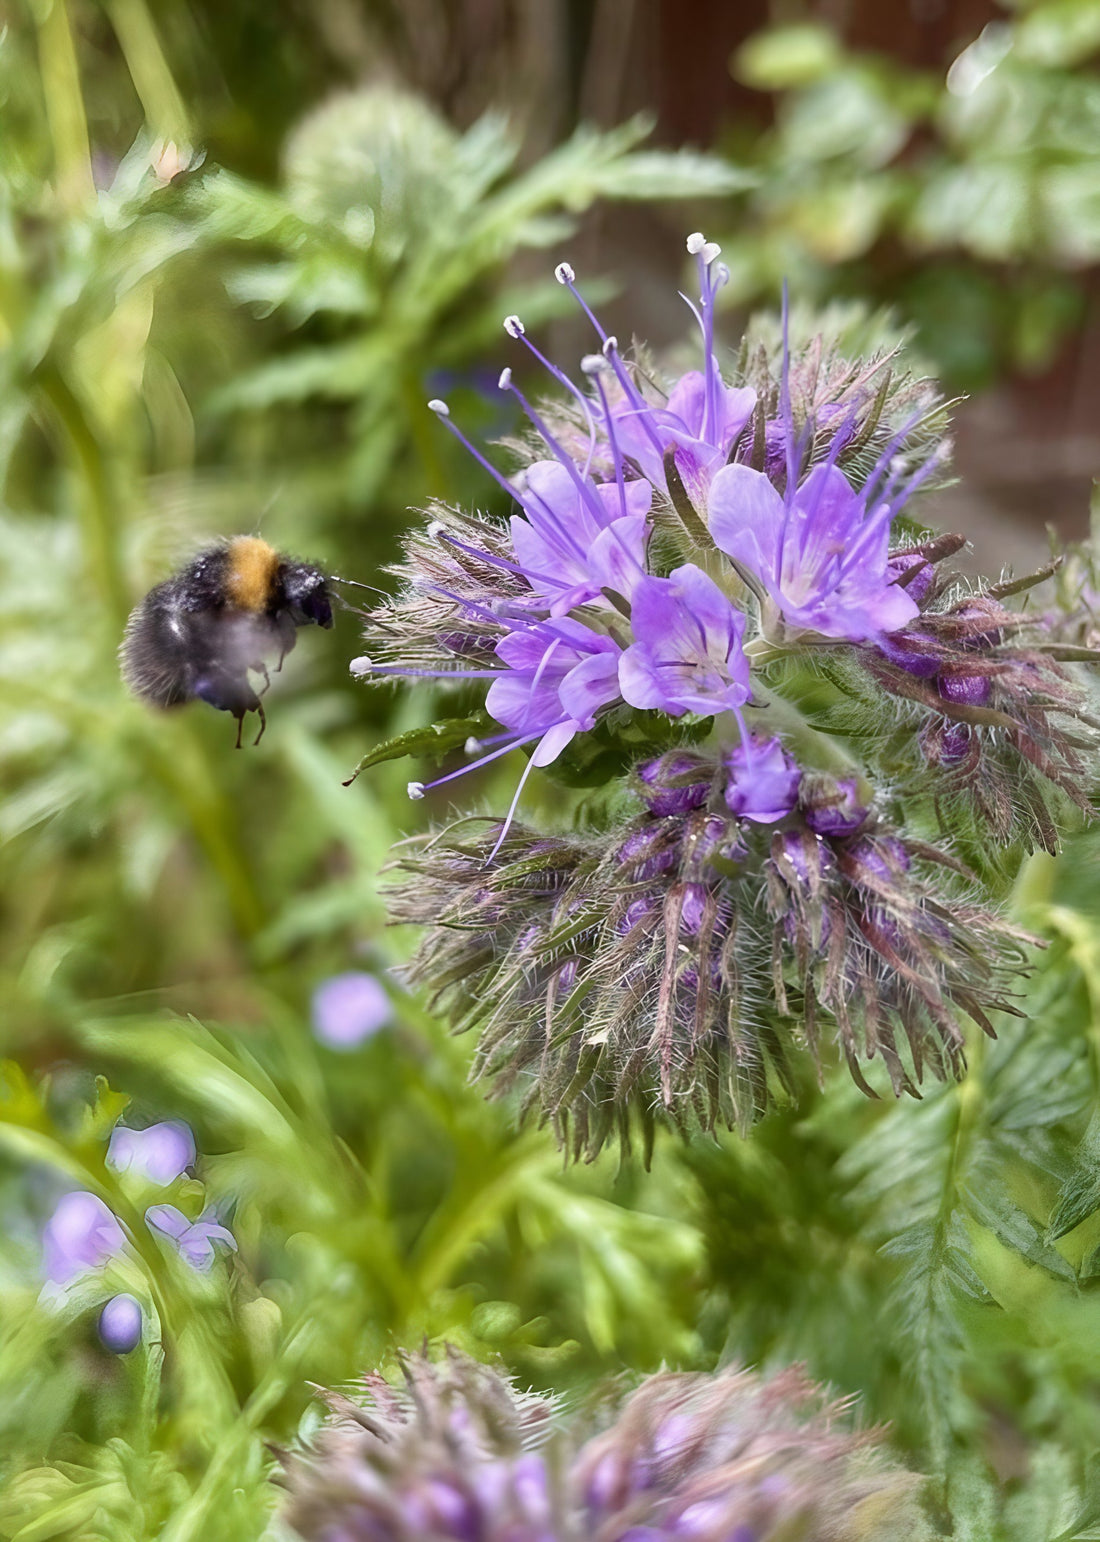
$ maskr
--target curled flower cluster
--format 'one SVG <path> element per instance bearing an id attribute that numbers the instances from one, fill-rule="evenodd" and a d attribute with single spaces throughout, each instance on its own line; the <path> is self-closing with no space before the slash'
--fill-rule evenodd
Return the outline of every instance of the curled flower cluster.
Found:
<path id="1" fill-rule="evenodd" d="M 288 1521 L 307 1542 L 339 1537 L 349 1542 L 473 1542 L 611 1542 L 615 1539 L 695 1539 L 700 1542 L 771 1542 L 794 1536 L 856 1542 L 929 1536 L 916 1496 L 919 1480 L 892 1462 L 874 1435 L 851 1433 L 847 1406 L 831 1402 L 795 1368 L 767 1380 L 737 1368 L 709 1375 L 667 1374 L 650 1377 L 616 1409 L 604 1409 L 602 1433 L 590 1434 L 581 1418 L 566 1424 L 551 1399 L 519 1394 L 502 1376 L 453 1352 L 440 1366 L 419 1355 L 404 1364 L 406 1388 L 394 1388 L 377 1375 L 367 1379 L 363 1401 L 329 1395 L 332 1417 L 308 1451 L 290 1462 Z"/>
<path id="2" fill-rule="evenodd" d="M 678 1125 L 748 1124 L 765 1111 L 777 1086 L 795 1087 L 783 1022 L 798 1021 L 800 1038 L 817 1054 L 820 1019 L 830 1020 L 854 1077 L 867 1090 L 858 1062 L 876 1055 L 886 1063 L 895 1091 L 914 1093 L 925 1063 L 941 1076 L 957 1071 L 964 1050 L 957 1009 L 990 1031 L 989 1012 L 1010 1009 L 1004 978 L 1023 957 L 1024 937 L 941 876 L 962 877 L 938 849 L 897 833 L 861 802 L 855 780 L 803 774 L 776 741 L 753 745 L 750 775 L 742 745 L 719 760 L 681 749 L 640 765 L 634 782 L 642 812 L 600 834 L 541 836 L 515 825 L 504 840 L 455 830 L 407 843 L 395 861 L 412 879 L 396 886 L 394 918 L 430 927 L 408 973 L 454 1015 L 457 1026 L 481 1030 L 475 1073 L 495 1079 L 500 1090 L 529 1082 L 529 1098 L 578 1154 L 593 1155 L 616 1127 L 625 1142 L 632 1111 L 651 1140 L 655 1108 L 663 1107 Z"/>
<path id="3" fill-rule="evenodd" d="M 431 927 L 411 974 L 481 1029 L 479 1067 L 506 1085 L 533 1074 L 531 1101 L 560 1124 L 570 1108 L 590 1136 L 620 1119 L 624 1105 L 745 1121 L 786 1073 L 791 1036 L 815 1043 L 825 1017 L 862 1086 L 861 1058 L 881 1057 L 896 1091 L 915 1091 L 924 1068 L 955 1075 L 964 1063 L 959 1011 L 989 1030 L 989 1010 L 1006 1007 L 1004 974 L 1025 964 L 1020 938 L 995 918 L 999 895 L 961 864 L 960 850 L 1055 848 L 1060 817 L 1074 803 L 1089 810 L 1099 747 L 1084 665 L 1099 655 L 1034 606 L 1028 590 L 1052 574 L 967 585 L 944 566 L 965 541 L 921 533 L 911 501 L 946 463 L 943 408 L 930 385 L 900 372 L 894 354 L 851 363 L 820 339 L 792 350 L 785 316 L 780 350 L 746 345 L 732 379 L 719 367 L 714 310 L 726 275 L 717 246 L 693 235 L 703 366 L 661 386 L 646 360 L 625 357 L 581 298 L 567 263 L 556 270 L 591 322 L 597 343 L 578 384 L 543 356 L 514 315 L 504 325 L 559 388 L 550 403 L 532 404 L 505 369 L 500 387 L 515 397 L 531 426 L 512 447 L 522 464 L 510 479 L 464 437 L 442 401 L 431 405 L 515 505 L 508 523 L 437 507 L 426 530 L 410 535 L 396 595 L 365 618 L 368 653 L 351 665 L 362 678 L 420 680 L 484 692 L 484 715 L 499 727 L 465 742 L 470 761 L 408 788 L 416 798 L 520 747 L 529 757 L 506 817 L 484 838 L 443 836 L 401 853 L 397 915 Z M 640 813 L 634 821 L 549 838 L 513 824 L 522 786 L 535 766 L 576 786 L 626 777 Z M 468 718 L 435 725 L 440 746 L 461 745 Z"/>
<path id="4" fill-rule="evenodd" d="M 102 1278 L 109 1265 L 127 1254 L 127 1238 L 122 1224 L 104 1200 L 86 1190 L 73 1190 L 61 1196 L 43 1231 L 44 1298 L 56 1301 L 65 1297 L 73 1286 Z M 105 1161 L 137 1197 L 148 1198 L 151 1189 L 168 1189 L 196 1162 L 196 1148 L 191 1129 L 180 1121 L 167 1121 L 139 1130 L 117 1125 L 111 1135 Z M 211 1270 L 216 1257 L 215 1243 L 234 1251 L 237 1245 L 230 1231 L 207 1212 L 192 1220 L 174 1204 L 158 1203 L 145 1206 L 142 1218 L 153 1236 L 163 1240 L 189 1267 L 201 1273 Z M 116 1353 L 129 1353 L 142 1340 L 143 1314 L 140 1303 L 128 1292 L 112 1294 L 103 1306 L 97 1326 L 103 1346 Z"/>

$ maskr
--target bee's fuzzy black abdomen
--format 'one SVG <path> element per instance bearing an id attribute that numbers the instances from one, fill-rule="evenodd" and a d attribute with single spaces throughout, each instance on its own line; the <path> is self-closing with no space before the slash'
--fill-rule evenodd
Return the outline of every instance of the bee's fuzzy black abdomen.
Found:
<path id="1" fill-rule="evenodd" d="M 153 705 L 167 709 L 192 699 L 195 674 L 192 629 L 178 602 L 179 578 L 174 578 L 155 586 L 131 613 L 120 649 L 120 662 L 123 679 L 133 693 Z"/>

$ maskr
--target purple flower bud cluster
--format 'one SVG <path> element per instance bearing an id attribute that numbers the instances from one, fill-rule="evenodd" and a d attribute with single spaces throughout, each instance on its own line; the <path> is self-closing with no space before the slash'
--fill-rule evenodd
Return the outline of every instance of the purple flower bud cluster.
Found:
<path id="1" fill-rule="evenodd" d="M 520 1090 L 577 1156 L 592 1157 L 613 1134 L 628 1143 L 632 1121 L 649 1143 L 658 1110 L 682 1128 L 722 1122 L 744 1128 L 767 1109 L 779 1086 L 795 1088 L 790 1052 L 796 1043 L 817 1052 L 824 1018 L 860 1086 L 868 1088 L 861 1064 L 881 1060 L 896 1091 L 914 1092 L 925 1067 L 940 1077 L 958 1072 L 964 1055 L 959 1011 L 988 1031 L 993 1009 L 1010 1009 L 1004 979 L 1023 964 L 1024 937 L 968 895 L 961 863 L 890 828 L 855 779 L 803 772 L 778 740 L 747 742 L 719 759 L 682 748 L 641 764 L 636 773 L 638 816 L 606 831 L 536 840 L 523 827 L 476 836 L 443 833 L 398 849 L 392 907 L 395 919 L 428 928 L 407 973 L 464 1027 L 480 1031 L 475 1073 Z"/>
<path id="2" fill-rule="evenodd" d="M 101 1276 L 113 1260 L 124 1258 L 128 1250 L 127 1235 L 119 1219 L 104 1201 L 89 1191 L 75 1190 L 61 1196 L 42 1232 L 44 1297 L 56 1300 L 78 1283 Z M 149 1188 L 169 1188 L 195 1163 L 197 1151 L 191 1129 L 181 1121 L 168 1121 L 139 1130 L 117 1124 L 108 1143 L 106 1165 L 145 1194 Z M 231 1233 L 207 1212 L 193 1221 L 174 1205 L 159 1203 L 146 1206 L 143 1220 L 154 1234 L 167 1240 L 181 1259 L 198 1272 L 209 1272 L 216 1258 L 215 1242 L 235 1251 L 237 1245 Z M 142 1308 L 134 1296 L 124 1293 L 109 1297 L 99 1316 L 98 1329 L 102 1344 L 114 1353 L 128 1353 L 140 1342 L 143 1328 Z"/>
<path id="3" fill-rule="evenodd" d="M 736 369 L 722 372 L 715 307 L 727 276 L 717 247 L 694 234 L 687 243 L 697 271 L 701 366 L 668 380 L 637 351 L 626 356 L 583 300 L 567 263 L 556 270 L 596 337 L 575 379 L 547 359 L 513 315 L 504 328 L 549 379 L 556 396 L 533 403 L 507 369 L 499 381 L 529 422 L 511 477 L 465 438 L 442 401 L 431 406 L 511 502 L 507 521 L 435 507 L 428 530 L 409 537 L 399 593 L 366 617 L 367 654 L 352 666 L 363 678 L 477 682 L 499 731 L 467 738 L 469 760 L 408 788 L 416 798 L 520 747 L 529 756 L 510 806 L 490 840 L 444 834 L 398 854 L 397 917 L 429 928 L 408 975 L 481 1036 L 476 1068 L 501 1090 L 514 1085 L 578 1152 L 591 1152 L 636 1111 L 648 1131 L 657 1107 L 678 1124 L 751 1121 L 794 1076 L 791 1047 L 816 1048 L 823 1024 L 863 1084 L 862 1062 L 881 1059 L 896 1091 L 915 1091 L 924 1069 L 948 1076 L 963 1066 L 962 1014 L 989 1032 L 1028 941 L 995 918 L 1014 860 L 1036 845 L 1055 850 L 1061 820 L 1089 804 L 1100 756 L 1085 631 L 1031 605 L 1031 588 L 1056 574 L 966 584 L 948 568 L 963 536 L 898 537 L 899 515 L 916 524 L 912 499 L 946 464 L 944 411 L 932 389 L 900 370 L 896 353 L 849 361 L 820 337 L 793 344 L 787 306 L 776 342 L 746 343 Z M 536 767 L 575 785 L 621 774 L 640 804 L 637 818 L 550 840 L 513 825 L 523 785 Z M 1096 573 L 1080 559 L 1076 605 Z M 982 860 L 990 842 L 1010 847 L 1010 859 Z M 940 826 L 942 850 L 913 838 Z M 462 744 L 461 719 L 441 742 Z"/>
<path id="4" fill-rule="evenodd" d="M 518 1394 L 503 1376 L 452 1352 L 441 1365 L 416 1355 L 403 1365 L 407 1390 L 370 1376 L 362 1399 L 329 1395 L 332 1417 L 311 1446 L 289 1462 L 287 1521 L 304 1542 L 423 1542 L 589 1542 L 594 1539 L 623 1542 L 774 1542 L 793 1537 L 829 1537 L 834 1542 L 879 1542 L 902 1536 L 917 1542 L 931 1535 L 917 1498 L 921 1480 L 892 1461 L 876 1433 L 852 1433 L 846 1404 L 829 1402 L 822 1390 L 793 1368 L 768 1379 L 734 1368 L 709 1375 L 656 1375 L 630 1395 L 566 1422 L 550 1399 Z"/>

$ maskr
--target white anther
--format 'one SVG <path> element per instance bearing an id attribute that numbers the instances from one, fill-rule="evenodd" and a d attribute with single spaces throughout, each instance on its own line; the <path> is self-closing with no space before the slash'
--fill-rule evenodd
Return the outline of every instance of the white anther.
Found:
<path id="1" fill-rule="evenodd" d="M 598 374 L 607 368 L 607 361 L 602 353 L 585 355 L 580 362 L 581 371 L 588 376 L 592 376 Z"/>
<path id="2" fill-rule="evenodd" d="M 436 398 L 428 401 L 427 405 L 430 411 L 442 417 L 449 417 L 450 411 L 446 402 L 441 399 Z"/>
<path id="3" fill-rule="evenodd" d="M 604 355 L 608 357 L 618 349 L 617 337 L 613 335 L 609 335 L 604 341 L 602 345 L 602 351 Z"/>
<path id="4" fill-rule="evenodd" d="M 512 381 L 512 370 L 507 366 L 501 373 L 498 382 L 498 388 L 503 391 L 510 389 Z"/>
<path id="5" fill-rule="evenodd" d="M 701 254 L 704 265 L 708 266 L 720 255 L 721 249 L 719 243 L 709 242 L 702 247 Z"/>
<path id="6" fill-rule="evenodd" d="M 555 271 L 555 277 L 558 282 L 563 285 L 572 284 L 575 280 L 575 274 L 574 270 L 570 264 L 563 261 L 556 266 Z"/>
<path id="7" fill-rule="evenodd" d="M 481 749 L 481 743 L 476 737 L 471 736 L 466 739 L 464 746 L 464 752 L 468 755 L 476 755 Z"/>
<path id="8" fill-rule="evenodd" d="M 349 671 L 353 676 L 360 677 L 370 675 L 373 671 L 373 664 L 371 659 L 367 656 L 361 656 L 352 660 L 349 665 Z"/>
<path id="9" fill-rule="evenodd" d="M 719 263 L 715 269 L 715 276 L 717 285 L 723 286 L 729 282 L 730 276 L 730 271 L 727 265 L 723 263 Z"/>
<path id="10" fill-rule="evenodd" d="M 417 801 L 423 799 L 425 792 L 425 788 L 423 783 L 418 781 L 410 781 L 407 785 L 407 794 L 410 800 Z"/>
<path id="11" fill-rule="evenodd" d="M 689 234 L 686 243 L 687 250 L 690 255 L 698 255 L 703 249 L 706 244 L 705 238 L 702 233 L 697 231 Z"/>
<path id="12" fill-rule="evenodd" d="M 504 318 L 503 327 L 507 334 L 514 338 L 519 338 L 525 335 L 525 328 L 521 320 L 518 315 L 512 314 Z"/>

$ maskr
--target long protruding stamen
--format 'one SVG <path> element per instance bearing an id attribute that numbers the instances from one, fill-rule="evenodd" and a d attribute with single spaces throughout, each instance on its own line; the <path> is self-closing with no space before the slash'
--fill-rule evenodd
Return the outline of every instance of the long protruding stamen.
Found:
<path id="1" fill-rule="evenodd" d="M 558 282 L 568 289 L 592 325 L 602 343 L 606 340 L 607 334 L 575 285 L 575 274 L 570 264 L 566 262 L 560 262 L 555 269 L 555 277 Z"/>
<path id="2" fill-rule="evenodd" d="M 527 763 L 522 772 L 506 816 L 497 839 L 487 857 L 484 865 L 488 866 L 495 858 L 506 837 L 528 778 L 534 768 L 535 763 L 532 757 Z"/>
<path id="3" fill-rule="evenodd" d="M 691 307 L 701 327 L 704 359 L 704 408 L 701 436 L 704 440 L 716 438 L 718 430 L 718 392 L 720 377 L 714 351 L 714 312 L 717 289 L 728 279 L 728 270 L 715 262 L 721 250 L 717 243 L 707 242 L 701 232 L 694 232 L 687 240 L 687 251 L 697 258 L 700 287 L 700 308 Z"/>
<path id="4" fill-rule="evenodd" d="M 509 315 L 503 322 L 504 329 L 512 339 L 521 341 L 536 360 L 577 400 L 584 414 L 590 437 L 589 465 L 595 449 L 596 439 L 596 429 L 588 399 L 583 392 L 564 371 L 550 361 L 528 337 L 524 326 L 518 315 Z"/>
<path id="5" fill-rule="evenodd" d="M 532 579 L 566 590 L 573 586 L 560 579 L 511 562 L 497 555 L 464 542 L 447 529 L 441 521 L 433 521 L 427 528 L 428 537 L 443 540 L 479 561 L 528 580 Z"/>
<path id="6" fill-rule="evenodd" d="M 510 370 L 505 369 L 500 378 L 499 385 L 502 390 L 510 390 L 516 397 L 529 420 L 567 472 L 577 489 L 582 500 L 596 517 L 599 524 L 604 524 L 606 513 L 591 484 L 584 478 L 571 457 L 530 402 L 512 380 Z"/>
<path id="7" fill-rule="evenodd" d="M 601 351 L 612 367 L 620 386 L 631 405 L 633 414 L 639 416 L 643 427 L 658 454 L 662 454 L 664 447 L 653 426 L 650 415 L 653 410 L 652 406 L 646 401 L 638 387 L 630 377 L 618 348 L 617 338 L 610 336 L 604 340 Z"/>
<path id="8" fill-rule="evenodd" d="M 608 400 L 601 376 L 603 369 L 607 366 L 603 353 L 588 356 L 582 362 L 582 369 L 588 378 L 593 381 L 599 396 L 612 457 L 616 483 L 618 491 L 621 515 L 625 517 L 628 512 L 626 497 L 623 458 Z"/>
<path id="9" fill-rule="evenodd" d="M 428 408 L 435 414 L 447 429 L 456 439 L 490 475 L 505 492 L 515 501 L 521 501 L 514 487 L 508 480 L 477 448 L 462 432 L 452 420 L 449 407 L 442 399 L 434 398 L 427 403 Z"/>
<path id="10" fill-rule="evenodd" d="M 506 742 L 474 761 L 427 783 L 414 782 L 409 784 L 410 789 L 415 786 L 420 790 L 415 794 L 410 790 L 409 796 L 415 799 L 422 797 L 426 792 L 468 774 L 497 759 L 514 749 L 541 737 L 547 731 L 544 727 L 534 732 L 515 735 Z"/>

